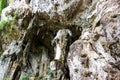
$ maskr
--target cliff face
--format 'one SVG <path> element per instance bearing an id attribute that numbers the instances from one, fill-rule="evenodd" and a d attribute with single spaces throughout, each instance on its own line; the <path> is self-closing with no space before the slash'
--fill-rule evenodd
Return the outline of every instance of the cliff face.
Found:
<path id="1" fill-rule="evenodd" d="M 12 0 L 14 1 L 8 0 L 9 4 L 2 12 L 1 21 L 7 21 L 5 29 L 0 31 L 0 39 L 1 37 L 0 44 L 1 55 L 0 62 L 0 80 L 8 79 L 13 80 L 120 80 L 120 26 L 120 0 Z"/>

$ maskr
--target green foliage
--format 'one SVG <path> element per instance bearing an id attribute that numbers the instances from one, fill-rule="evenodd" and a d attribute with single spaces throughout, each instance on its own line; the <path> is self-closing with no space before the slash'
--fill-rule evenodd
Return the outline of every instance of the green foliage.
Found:
<path id="1" fill-rule="evenodd" d="M 8 22 L 4 20 L 5 21 L 0 21 L 0 30 L 2 30 L 6 27 Z"/>
<path id="2" fill-rule="evenodd" d="M 35 76 L 35 80 L 42 80 L 40 78 L 36 77 Z"/>
<path id="3" fill-rule="evenodd" d="M 17 14 L 17 10 L 16 10 L 13 17 L 12 17 L 9 15 L 7 15 L 7 19 L 5 20 L 0 21 L 0 30 L 6 29 L 5 28 L 9 23 L 10 28 L 10 32 L 11 31 L 15 24 Z"/>
<path id="4" fill-rule="evenodd" d="M 7 0 L 0 0 L 0 14 L 1 14 L 3 9 L 7 6 Z"/>
<path id="5" fill-rule="evenodd" d="M 21 75 L 19 80 L 29 80 L 29 74 L 25 73 Z"/>
<path id="6" fill-rule="evenodd" d="M 29 74 L 25 73 L 21 75 L 19 80 L 30 80 L 29 77 L 30 77 Z M 42 80 L 38 77 L 34 77 L 36 78 L 33 80 Z"/>
<path id="7" fill-rule="evenodd" d="M 11 80 L 8 78 L 4 78 L 4 80 Z"/>
<path id="8" fill-rule="evenodd" d="M 7 16 L 7 19 L 5 20 L 0 21 L 0 30 L 6 29 L 5 28 L 10 21 L 10 16 Z"/>

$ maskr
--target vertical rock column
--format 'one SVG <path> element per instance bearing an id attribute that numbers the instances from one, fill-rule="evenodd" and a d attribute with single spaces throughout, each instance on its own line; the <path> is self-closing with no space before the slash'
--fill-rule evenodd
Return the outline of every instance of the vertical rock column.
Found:
<path id="1" fill-rule="evenodd" d="M 69 76 L 68 78 L 67 73 L 68 75 L 66 63 L 67 53 L 67 47 L 70 36 L 72 36 L 71 31 L 68 29 L 62 29 L 58 31 L 56 36 L 55 37 L 52 42 L 53 45 L 55 45 L 54 49 L 55 53 L 54 61 L 53 59 L 50 63 L 50 72 L 51 72 L 50 76 L 52 80 L 69 80 Z"/>

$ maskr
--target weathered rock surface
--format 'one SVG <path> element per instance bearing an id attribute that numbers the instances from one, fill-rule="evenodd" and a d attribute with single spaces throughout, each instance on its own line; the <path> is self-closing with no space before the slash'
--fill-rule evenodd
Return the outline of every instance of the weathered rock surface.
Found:
<path id="1" fill-rule="evenodd" d="M 12 0 L 8 7 L 7 7 L 2 11 L 1 20 L 7 20 L 9 14 L 10 22 L 3 31 L 0 31 L 0 49 L 2 54 L 0 60 L 0 80 L 8 79 L 13 80 L 71 80 L 120 80 L 120 22 L 120 0 Z"/>
<path id="2" fill-rule="evenodd" d="M 91 16 L 96 16 L 92 26 L 92 29 L 88 28 L 83 30 L 79 40 L 75 41 L 70 47 L 70 50 L 68 56 L 68 64 L 70 71 L 70 79 L 73 80 L 112 80 L 119 80 L 120 78 L 120 71 L 118 65 L 116 67 L 112 67 L 116 64 L 120 63 L 120 54 L 119 56 L 120 50 L 120 28 L 119 30 L 120 23 L 119 25 L 120 20 L 119 15 L 120 15 L 119 10 L 120 5 L 118 2 L 120 1 L 115 1 L 109 0 L 107 1 L 99 1 L 97 2 L 95 10 L 92 12 L 95 13 Z"/>

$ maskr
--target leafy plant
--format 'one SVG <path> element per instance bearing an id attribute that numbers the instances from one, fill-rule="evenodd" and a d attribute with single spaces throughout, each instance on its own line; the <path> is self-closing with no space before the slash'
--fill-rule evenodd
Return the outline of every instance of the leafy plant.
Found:
<path id="1" fill-rule="evenodd" d="M 19 80 L 29 80 L 29 74 L 25 73 L 21 75 Z"/>
<path id="2" fill-rule="evenodd" d="M 7 16 L 7 19 L 5 20 L 0 21 L 0 30 L 6 29 L 5 28 L 10 21 L 10 16 Z"/>
<path id="3" fill-rule="evenodd" d="M 2 30 L 6 27 L 8 22 L 6 21 L 0 21 L 0 30 Z"/>
<path id="4" fill-rule="evenodd" d="M 35 80 L 42 80 L 40 78 L 36 77 L 35 76 Z"/>
<path id="5" fill-rule="evenodd" d="M 5 28 L 9 23 L 10 28 L 10 32 L 11 31 L 15 24 L 17 14 L 17 10 L 16 10 L 13 17 L 10 16 L 12 15 L 7 15 L 7 19 L 0 21 L 0 30 L 6 29 Z"/>
<path id="6" fill-rule="evenodd" d="M 0 14 L 1 14 L 3 9 L 7 6 L 7 0 L 0 0 Z"/>
<path id="7" fill-rule="evenodd" d="M 11 80 L 8 78 L 4 78 L 4 80 Z"/>

